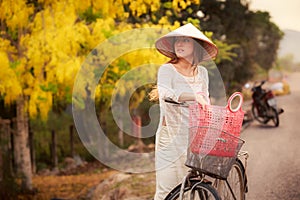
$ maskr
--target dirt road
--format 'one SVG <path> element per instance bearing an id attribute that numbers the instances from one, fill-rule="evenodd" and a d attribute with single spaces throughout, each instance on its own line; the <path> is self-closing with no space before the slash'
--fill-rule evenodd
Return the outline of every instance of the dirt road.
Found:
<path id="1" fill-rule="evenodd" d="M 247 168 L 249 185 L 249 192 L 247 195 L 247 200 L 300 200 L 300 73 L 293 73 L 287 78 L 291 88 L 291 94 L 289 95 L 278 97 L 278 103 L 285 111 L 280 117 L 280 124 L 277 128 L 270 126 L 263 126 L 254 121 L 242 134 L 242 138 L 246 140 L 246 143 L 243 149 L 248 151 L 250 155 Z"/>

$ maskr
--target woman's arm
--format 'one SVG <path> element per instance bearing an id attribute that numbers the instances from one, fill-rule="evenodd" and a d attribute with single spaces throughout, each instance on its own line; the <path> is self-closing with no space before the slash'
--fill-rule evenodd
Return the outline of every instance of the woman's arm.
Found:
<path id="1" fill-rule="evenodd" d="M 190 101 L 196 101 L 201 104 L 204 105 L 206 105 L 210 103 L 208 102 L 207 101 L 203 96 L 204 95 L 197 93 L 199 94 L 189 93 L 184 92 L 179 96 L 178 100 L 179 102 Z"/>
<path id="2" fill-rule="evenodd" d="M 169 98 L 174 99 L 172 100 L 178 101 L 179 95 L 181 94 L 177 94 L 177 92 L 173 89 L 172 84 L 172 77 L 176 76 L 175 75 L 175 73 L 173 69 L 171 68 L 166 64 L 160 67 L 158 71 L 158 76 L 157 85 L 159 96 L 160 99 Z"/>

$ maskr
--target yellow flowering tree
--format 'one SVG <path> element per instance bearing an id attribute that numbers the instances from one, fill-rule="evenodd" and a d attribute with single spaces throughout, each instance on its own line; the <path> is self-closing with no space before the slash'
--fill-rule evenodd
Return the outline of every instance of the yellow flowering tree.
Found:
<path id="1" fill-rule="evenodd" d="M 200 5 L 199 0 L 176 0 L 172 1 L 148 0 L 116 0 L 112 1 L 94 0 L 79 1 L 73 0 L 60 1 L 54 0 L 35 0 L 31 1 L 23 0 L 0 0 L 0 68 L 1 72 L 0 89 L 0 98 L 4 98 L 5 104 L 17 103 L 17 130 L 14 140 L 15 152 L 14 156 L 22 182 L 23 189 L 32 189 L 31 175 L 30 151 L 28 145 L 28 117 L 38 117 L 46 119 L 55 102 L 70 103 L 74 80 L 77 73 L 89 52 L 100 43 L 104 41 L 111 36 L 135 28 L 145 28 L 149 27 L 173 30 L 181 25 L 178 20 L 184 13 Z M 164 63 L 165 57 L 153 53 L 153 49 L 137 51 L 122 56 L 111 64 L 103 75 L 99 86 L 95 92 L 97 99 L 107 111 L 109 99 L 113 93 L 113 87 L 124 73 L 134 67 L 149 63 Z M 145 96 L 146 92 L 140 91 L 134 95 L 130 109 L 136 108 Z M 120 84 L 120 91 L 125 91 L 129 85 Z M 87 72 L 86 78 L 96 76 L 91 72 Z M 82 80 L 84 85 L 88 86 L 88 80 Z M 86 97 L 88 89 L 81 91 Z M 198 22 L 189 18 L 186 22 Z M 98 58 L 105 55 L 97 54 Z M 121 99 L 124 93 L 120 92 Z M 156 75 L 153 70 L 152 75 Z"/>
<path id="2" fill-rule="evenodd" d="M 45 0 L 29 2 L 25 0 L 9 1 L 11 0 L 4 0 L 0 2 L 0 22 L 1 32 L 0 53 L 1 69 L 0 94 L 7 105 L 16 101 L 17 109 L 17 131 L 14 137 L 14 156 L 18 171 L 19 176 L 22 180 L 22 188 L 32 190 L 30 152 L 28 145 L 28 117 L 40 117 L 46 119 L 48 113 L 52 108 L 54 100 L 64 100 L 69 97 L 69 103 L 71 100 L 70 96 L 75 75 L 90 48 L 94 45 L 89 24 L 80 18 L 89 8 L 92 2 L 81 3 L 71 0 L 64 2 Z"/>
<path id="3" fill-rule="evenodd" d="M 120 26 L 119 30 L 116 31 L 114 18 L 121 20 L 128 16 L 123 7 L 121 0 L 112 2 L 99 0 L 93 0 L 81 2 L 73 0 L 64 1 L 44 0 L 31 1 L 21 0 L 14 1 L 8 0 L 4 0 L 0 2 L 0 26 L 1 30 L 0 53 L 1 69 L 0 92 L 1 98 L 4 98 L 5 104 L 16 102 L 17 108 L 17 131 L 14 136 L 15 148 L 14 156 L 18 170 L 18 173 L 22 180 L 22 185 L 24 189 L 32 190 L 30 152 L 28 145 L 28 121 L 29 117 L 36 117 L 47 118 L 47 114 L 51 110 L 54 101 L 64 100 L 71 95 L 74 78 L 87 53 L 99 43 L 111 35 L 130 28 L 125 24 Z M 67 100 L 71 101 L 71 97 Z"/>

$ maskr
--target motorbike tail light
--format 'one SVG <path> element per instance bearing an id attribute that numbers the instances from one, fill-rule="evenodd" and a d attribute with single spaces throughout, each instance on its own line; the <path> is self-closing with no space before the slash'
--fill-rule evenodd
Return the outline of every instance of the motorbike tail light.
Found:
<path id="1" fill-rule="evenodd" d="M 274 93 L 272 91 L 268 91 L 266 95 L 266 98 L 270 99 L 268 98 L 273 98 L 274 97 Z"/>

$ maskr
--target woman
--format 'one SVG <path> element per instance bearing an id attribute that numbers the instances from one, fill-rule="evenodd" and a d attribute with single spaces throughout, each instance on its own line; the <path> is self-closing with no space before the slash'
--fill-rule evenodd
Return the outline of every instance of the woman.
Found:
<path id="1" fill-rule="evenodd" d="M 155 44 L 158 51 L 171 59 L 168 63 L 162 65 L 159 69 L 158 73 L 157 86 L 160 105 L 160 124 L 156 136 L 155 167 L 156 165 L 156 189 L 155 200 L 162 200 L 177 184 L 181 182 L 183 177 L 186 175 L 188 168 L 184 165 L 186 157 L 186 151 L 188 144 L 188 110 L 183 108 L 166 103 L 164 99 L 168 98 L 180 102 L 197 101 L 202 104 L 209 104 L 208 81 L 208 73 L 205 67 L 199 65 L 200 62 L 215 58 L 218 52 L 217 47 L 201 32 L 191 24 L 187 24 L 158 39 Z"/>

